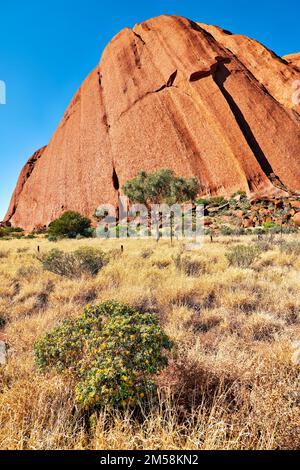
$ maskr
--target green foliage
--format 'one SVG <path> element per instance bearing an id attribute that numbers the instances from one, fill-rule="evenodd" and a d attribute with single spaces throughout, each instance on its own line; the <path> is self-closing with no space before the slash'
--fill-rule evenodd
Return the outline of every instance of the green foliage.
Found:
<path id="1" fill-rule="evenodd" d="M 74 211 L 66 211 L 61 217 L 57 219 L 50 223 L 48 233 L 51 236 L 72 238 L 76 238 L 77 234 L 84 236 L 89 236 L 89 230 L 91 227 L 91 220 Z"/>
<path id="2" fill-rule="evenodd" d="M 238 196 L 242 197 L 240 198 L 243 199 L 247 198 L 247 197 L 246 193 L 247 192 L 243 191 L 240 190 L 236 192 L 230 197 L 234 198 Z"/>
<path id="3" fill-rule="evenodd" d="M 251 266 L 255 261 L 259 259 L 261 251 L 257 246 L 240 245 L 236 245 L 230 249 L 227 253 L 225 253 L 230 265 L 239 267 L 243 268 L 247 268 Z"/>
<path id="4" fill-rule="evenodd" d="M 113 301 L 109 301 L 95 306 L 87 306 L 81 316 L 74 320 L 68 320 L 35 342 L 34 352 L 37 365 L 44 371 L 52 367 L 59 372 L 67 370 L 72 374 L 75 382 L 76 399 L 84 409 L 89 410 L 103 406 L 120 407 L 134 407 L 137 403 L 150 396 L 155 392 L 156 387 L 153 376 L 167 364 L 167 359 L 162 353 L 163 349 L 171 349 L 172 345 L 169 339 L 161 329 L 155 314 L 141 313 L 129 306 Z"/>
<path id="5" fill-rule="evenodd" d="M 234 193 L 229 200 L 229 204 L 232 209 L 240 209 L 246 212 L 251 208 L 251 203 L 246 194 L 247 193 L 243 191 L 239 191 L 235 193 Z"/>
<path id="6" fill-rule="evenodd" d="M 15 238 L 23 236 L 23 234 L 24 230 L 22 228 L 18 227 L 0 227 L 0 238 L 11 238 L 9 237 Z"/>
<path id="7" fill-rule="evenodd" d="M 199 198 L 201 199 L 197 200 L 197 204 L 200 204 L 205 206 L 216 207 L 222 206 L 228 202 L 223 196 L 215 196 L 217 197 L 205 198 Z"/>
<path id="8" fill-rule="evenodd" d="M 247 232 L 248 230 L 250 234 L 251 232 L 256 235 L 264 235 L 266 231 L 261 227 L 257 227 L 252 230 L 253 229 L 247 229 Z"/>
<path id="9" fill-rule="evenodd" d="M 195 178 L 190 178 L 176 177 L 171 169 L 162 169 L 150 174 L 143 171 L 139 173 L 136 177 L 126 183 L 123 188 L 124 194 L 129 198 L 131 202 L 144 204 L 149 207 L 152 204 L 158 204 L 165 203 L 171 205 L 177 203 L 182 203 L 190 201 L 194 201 L 200 190 L 200 186 L 198 180 Z"/>
<path id="10" fill-rule="evenodd" d="M 28 239 L 34 239 L 37 237 L 32 233 L 30 234 L 28 234 L 23 238 Z"/>
<path id="11" fill-rule="evenodd" d="M 212 197 L 210 200 L 210 205 L 213 207 L 218 207 L 223 205 L 227 203 L 227 200 L 222 196 L 215 196 L 217 197 Z"/>
<path id="12" fill-rule="evenodd" d="M 58 241 L 58 237 L 51 235 L 47 237 L 48 241 L 51 242 L 56 242 Z"/>
<path id="13" fill-rule="evenodd" d="M 225 225 L 223 225 L 220 227 L 220 231 L 223 236 L 229 236 L 235 234 L 234 230 L 230 227 Z"/>
<path id="14" fill-rule="evenodd" d="M 71 278 L 81 277 L 84 273 L 93 276 L 97 274 L 107 262 L 107 255 L 102 250 L 89 247 L 82 247 L 73 252 L 68 253 L 57 249 L 53 249 L 48 253 L 44 254 L 38 258 L 41 262 L 44 269 L 61 276 L 65 276 Z"/>
<path id="15" fill-rule="evenodd" d="M 210 200 L 206 198 L 201 198 L 196 201 L 198 205 L 202 205 L 206 207 L 207 206 L 210 204 Z"/>
<path id="16" fill-rule="evenodd" d="M 273 221 L 269 221 L 271 222 L 264 222 L 263 224 L 263 228 L 268 230 L 269 229 L 275 228 L 277 227 L 281 228 Z"/>

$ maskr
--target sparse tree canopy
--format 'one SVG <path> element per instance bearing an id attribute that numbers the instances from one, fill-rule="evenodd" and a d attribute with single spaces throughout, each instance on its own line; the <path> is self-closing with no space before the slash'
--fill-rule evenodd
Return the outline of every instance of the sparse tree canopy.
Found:
<path id="1" fill-rule="evenodd" d="M 83 216 L 79 213 L 74 211 L 66 211 L 61 217 L 57 219 L 50 223 L 48 233 L 52 236 L 74 238 L 78 235 L 86 236 L 91 226 L 91 220 Z"/>
<path id="2" fill-rule="evenodd" d="M 149 174 L 143 171 L 139 173 L 136 177 L 126 183 L 123 188 L 124 194 L 129 198 L 131 202 L 145 204 L 148 208 L 152 204 L 160 204 L 165 203 L 171 205 L 177 203 L 182 203 L 192 201 L 194 201 L 200 190 L 200 184 L 196 178 L 192 178 L 176 177 L 171 169 L 162 169 Z"/>

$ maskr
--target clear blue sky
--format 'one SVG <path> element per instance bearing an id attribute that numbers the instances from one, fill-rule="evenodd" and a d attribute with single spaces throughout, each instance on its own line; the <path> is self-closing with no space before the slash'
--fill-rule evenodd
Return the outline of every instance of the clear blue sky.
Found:
<path id="1" fill-rule="evenodd" d="M 218 25 L 237 33 L 241 33 L 257 39 L 281 55 L 300 51 L 300 43 L 299 24 L 300 12 L 299 0 L 274 1 L 256 0 L 249 1 L 243 0 L 153 0 L 109 1 L 103 2 L 95 0 L 0 0 L 0 80 L 6 81 L 7 91 L 7 105 L 0 105 L 0 221 L 6 210 L 20 170 L 25 162 L 34 151 L 47 143 L 60 120 L 72 96 L 85 77 L 99 61 L 102 51 L 109 40 L 122 28 L 164 13 L 182 15 L 194 20 Z"/>

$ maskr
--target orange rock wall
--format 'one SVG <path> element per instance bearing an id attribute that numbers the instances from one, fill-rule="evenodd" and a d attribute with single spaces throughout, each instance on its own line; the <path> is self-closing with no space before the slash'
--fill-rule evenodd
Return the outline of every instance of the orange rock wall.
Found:
<path id="1" fill-rule="evenodd" d="M 293 65 L 281 59 L 258 43 L 242 36 L 229 35 L 217 28 L 194 23 L 184 18 L 171 16 L 161 16 L 121 31 L 107 46 L 99 64 L 78 90 L 47 147 L 41 151 L 41 158 L 35 159 L 27 179 L 24 168 L 5 219 L 28 230 L 38 225 L 46 225 L 67 209 L 73 209 L 91 217 L 99 203 L 117 203 L 118 192 L 125 182 L 142 170 L 151 171 L 162 167 L 173 168 L 178 175 L 198 176 L 205 193 L 229 195 L 238 190 L 264 195 L 276 194 L 280 189 L 270 181 L 275 179 L 283 186 L 295 191 L 300 189 L 300 111 L 292 105 L 290 83 L 300 77 L 300 71 Z"/>

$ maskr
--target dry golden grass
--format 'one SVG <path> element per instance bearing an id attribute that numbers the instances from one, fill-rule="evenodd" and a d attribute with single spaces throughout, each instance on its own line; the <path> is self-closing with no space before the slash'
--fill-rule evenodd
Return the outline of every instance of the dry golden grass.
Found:
<path id="1" fill-rule="evenodd" d="M 124 241 L 124 254 L 116 253 L 109 263 L 95 278 L 89 277 L 73 280 L 59 277 L 43 270 L 35 256 L 38 244 L 42 253 L 56 247 L 68 251 L 84 245 L 101 247 L 104 251 L 119 250 L 121 242 L 109 240 L 66 240 L 53 244 L 44 239 L 0 241 L 0 317 L 7 321 L 0 334 L 6 334 L 9 347 L 8 364 L 0 368 L 0 449 L 274 449 L 278 448 L 295 449 L 300 447 L 300 391 L 299 387 L 300 367 L 291 363 L 293 341 L 300 339 L 300 256 L 282 253 L 275 243 L 249 270 L 229 266 L 225 256 L 228 246 L 237 243 L 255 243 L 249 236 L 236 239 L 220 238 L 212 244 L 207 240 L 202 249 L 187 255 L 201 264 L 201 273 L 194 277 L 177 269 L 174 260 L 182 248 L 177 241 L 172 248 L 168 241 Z M 105 410 L 88 424 L 74 404 L 72 386 L 67 380 L 53 374 L 41 375 L 36 369 L 32 352 L 34 340 L 63 320 L 80 314 L 84 305 L 112 298 L 158 314 L 165 330 L 176 343 L 167 367 L 158 378 L 160 398 L 159 405 L 141 419 L 130 416 L 112 415 Z M 286 240 L 295 240 L 298 236 L 285 236 Z"/>

